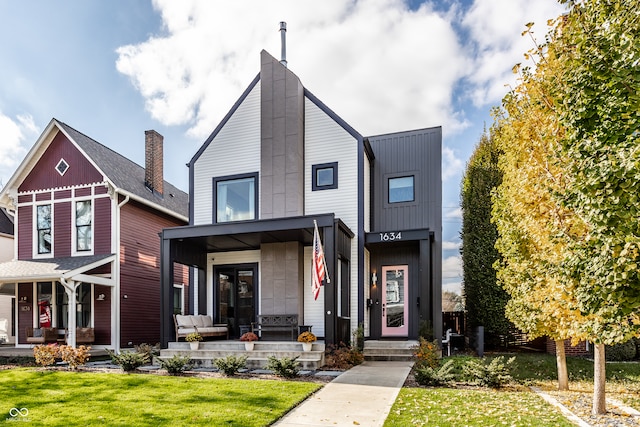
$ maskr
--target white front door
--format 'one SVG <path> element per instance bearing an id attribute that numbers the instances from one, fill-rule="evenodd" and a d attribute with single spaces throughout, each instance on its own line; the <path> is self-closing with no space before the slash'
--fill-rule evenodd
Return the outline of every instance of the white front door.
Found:
<path id="1" fill-rule="evenodd" d="M 400 266 L 386 266 L 382 267 L 382 336 L 408 336 L 408 309 L 407 305 L 408 297 L 408 265 L 402 265 Z"/>

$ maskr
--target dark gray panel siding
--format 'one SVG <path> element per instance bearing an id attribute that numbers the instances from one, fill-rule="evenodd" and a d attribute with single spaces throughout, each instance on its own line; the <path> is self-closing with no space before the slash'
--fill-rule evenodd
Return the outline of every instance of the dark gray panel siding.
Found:
<path id="1" fill-rule="evenodd" d="M 422 295 L 422 306 L 427 299 L 433 311 L 434 329 L 435 336 L 442 336 L 442 327 L 439 315 L 441 311 L 442 255 L 442 190 L 441 167 L 442 132 L 440 127 L 376 136 L 368 138 L 375 156 L 371 171 L 372 190 L 371 215 L 372 232 L 385 231 L 397 231 L 417 229 L 428 229 L 434 233 L 430 254 L 432 261 L 431 282 L 433 286 L 430 295 Z M 387 180 L 388 176 L 399 176 L 415 174 L 415 202 L 392 204 L 387 203 L 388 198 Z M 377 260 L 372 250 L 372 268 Z M 428 289 L 425 283 L 421 287 L 421 293 Z"/>
<path id="2" fill-rule="evenodd" d="M 373 230 L 395 230 L 428 228 L 433 231 L 440 230 L 442 205 L 441 158 L 441 128 L 434 128 L 377 136 L 368 138 L 375 155 L 372 174 L 373 184 L 373 198 L 372 202 Z M 411 202 L 388 204 L 387 179 L 392 176 L 415 175 L 415 200 Z"/>

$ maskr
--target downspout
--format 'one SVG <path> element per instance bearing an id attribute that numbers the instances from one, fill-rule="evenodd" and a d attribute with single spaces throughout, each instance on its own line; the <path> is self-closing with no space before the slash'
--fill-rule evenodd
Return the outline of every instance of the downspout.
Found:
<path id="1" fill-rule="evenodd" d="M 121 251 L 120 247 L 121 213 L 121 208 L 130 201 L 130 196 L 127 194 L 121 202 L 117 204 L 115 223 L 115 233 L 112 233 L 114 239 L 116 258 L 114 265 L 114 273 L 115 285 L 113 293 L 112 310 L 112 332 L 113 330 L 112 344 L 117 353 L 118 351 L 119 353 L 121 336 L 121 320 L 120 273 L 120 259 Z M 119 193 L 115 191 L 116 202 L 118 197 Z"/>

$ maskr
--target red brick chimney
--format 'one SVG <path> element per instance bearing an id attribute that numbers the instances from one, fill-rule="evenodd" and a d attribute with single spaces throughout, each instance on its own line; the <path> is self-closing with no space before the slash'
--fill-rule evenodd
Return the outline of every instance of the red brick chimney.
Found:
<path id="1" fill-rule="evenodd" d="M 154 130 L 145 131 L 145 185 L 153 192 L 162 195 L 163 193 L 163 136 Z"/>

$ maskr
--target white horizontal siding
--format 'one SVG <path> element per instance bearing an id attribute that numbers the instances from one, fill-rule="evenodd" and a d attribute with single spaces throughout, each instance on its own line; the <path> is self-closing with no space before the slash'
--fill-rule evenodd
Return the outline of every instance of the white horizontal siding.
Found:
<path id="1" fill-rule="evenodd" d="M 311 270 L 312 262 L 312 248 L 309 246 L 304 248 L 304 315 L 303 324 L 313 326 L 312 331 L 317 336 L 325 336 L 324 321 L 324 287 L 321 288 L 320 293 L 317 300 L 314 300 L 312 288 Z"/>
<path id="2" fill-rule="evenodd" d="M 357 157 L 358 144 L 356 139 L 340 126 L 330 117 L 309 100 L 305 98 L 305 179 L 308 184 L 305 187 L 305 215 L 328 213 L 332 212 L 353 230 L 357 230 L 357 200 L 358 196 L 357 187 L 358 178 Z M 338 189 L 312 191 L 312 165 L 332 162 L 338 162 Z"/>
<path id="3" fill-rule="evenodd" d="M 192 197 L 194 205 L 194 225 L 211 224 L 213 220 L 212 179 L 216 177 L 255 172 L 260 172 L 260 140 L 260 82 L 258 82 L 206 149 L 197 160 L 194 166 L 194 185 Z"/>
<path id="4" fill-rule="evenodd" d="M 309 99 L 305 99 L 305 179 L 308 184 L 305 187 L 305 215 L 333 213 L 347 225 L 356 236 L 352 239 L 350 267 L 351 271 L 351 330 L 357 327 L 358 299 L 358 273 L 357 269 L 358 251 L 357 236 L 358 228 L 358 150 L 363 148 L 358 146 L 358 141 Z M 338 188 L 330 190 L 312 191 L 312 165 L 332 162 L 338 162 Z M 307 321 L 308 309 L 312 310 L 309 315 L 314 316 L 311 322 L 321 322 L 324 327 L 324 304 L 317 304 L 323 296 L 324 289 L 316 302 L 311 295 L 309 302 L 305 290 L 305 321 Z M 305 279 L 305 285 L 310 295 L 311 282 Z M 308 264 L 310 265 L 311 255 L 309 251 Z M 307 252 L 305 247 L 305 262 L 307 262 Z"/>

